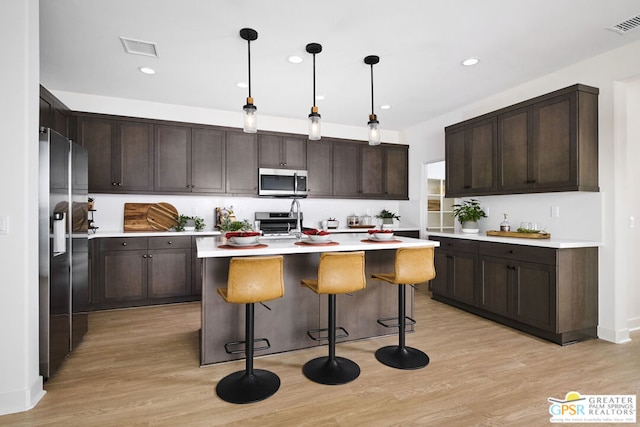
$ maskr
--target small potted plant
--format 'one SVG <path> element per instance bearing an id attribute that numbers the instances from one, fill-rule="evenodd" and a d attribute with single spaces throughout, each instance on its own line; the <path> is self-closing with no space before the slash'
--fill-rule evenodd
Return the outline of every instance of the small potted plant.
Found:
<path id="1" fill-rule="evenodd" d="M 400 220 L 400 216 L 388 210 L 384 209 L 383 209 L 380 213 L 376 215 L 376 218 L 378 218 L 382 219 L 382 224 L 393 224 L 394 220 L 395 219 Z"/>
<path id="2" fill-rule="evenodd" d="M 252 224 L 246 219 L 240 221 L 227 217 L 222 220 L 219 226 L 219 228 L 222 233 L 220 240 L 220 244 L 226 244 L 228 240 L 226 236 L 227 232 L 250 232 L 254 231 Z"/>
<path id="3" fill-rule="evenodd" d="M 177 219 L 178 223 L 174 228 L 177 231 L 202 231 L 206 225 L 203 219 L 197 216 L 179 215 Z"/>
<path id="4" fill-rule="evenodd" d="M 453 215 L 461 224 L 463 233 L 478 233 L 479 231 L 478 221 L 482 218 L 486 218 L 487 216 L 481 206 L 479 201 L 475 199 L 461 201 L 463 202 L 459 204 L 453 204 Z"/>

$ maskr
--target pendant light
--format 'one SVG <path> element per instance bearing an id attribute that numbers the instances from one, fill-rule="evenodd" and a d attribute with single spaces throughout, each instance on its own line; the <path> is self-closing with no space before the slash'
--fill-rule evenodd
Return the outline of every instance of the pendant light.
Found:
<path id="1" fill-rule="evenodd" d="M 315 69 L 315 55 L 320 53 L 322 50 L 322 46 L 317 43 L 310 43 L 306 45 L 306 51 L 313 55 L 313 105 L 311 109 L 311 113 L 309 115 L 309 140 L 321 140 L 321 116 L 318 112 L 318 107 L 315 105 L 316 101 Z"/>
<path id="2" fill-rule="evenodd" d="M 247 40 L 248 46 L 248 96 L 246 100 L 246 104 L 243 108 L 244 115 L 243 126 L 243 132 L 248 133 L 257 133 L 257 108 L 253 103 L 253 99 L 251 95 L 251 64 L 250 43 L 258 38 L 258 34 L 254 29 L 248 28 L 244 28 L 240 30 L 240 35 L 242 39 Z"/>
<path id="3" fill-rule="evenodd" d="M 375 55 L 371 55 L 364 58 L 364 63 L 371 66 L 371 114 L 369 115 L 368 128 L 368 135 L 369 145 L 373 146 L 380 145 L 380 140 L 379 123 L 376 116 L 374 112 L 374 94 L 373 71 L 373 65 L 379 63 L 379 57 Z"/>

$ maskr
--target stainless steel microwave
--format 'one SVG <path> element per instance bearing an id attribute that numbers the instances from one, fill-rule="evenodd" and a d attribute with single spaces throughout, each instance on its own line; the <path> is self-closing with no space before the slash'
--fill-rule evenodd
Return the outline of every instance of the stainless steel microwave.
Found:
<path id="1" fill-rule="evenodd" d="M 288 197 L 307 197 L 307 170 L 302 170 L 259 168 L 259 196 L 265 196 Z"/>

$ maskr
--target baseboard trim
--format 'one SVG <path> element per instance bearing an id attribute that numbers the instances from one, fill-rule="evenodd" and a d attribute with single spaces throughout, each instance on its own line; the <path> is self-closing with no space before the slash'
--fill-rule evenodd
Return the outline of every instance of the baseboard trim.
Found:
<path id="1" fill-rule="evenodd" d="M 43 388 L 43 377 L 39 375 L 30 388 L 0 393 L 0 415 L 5 415 L 19 412 L 23 412 L 34 408 L 47 392 Z"/>
<path id="2" fill-rule="evenodd" d="M 622 344 L 631 341 L 628 328 L 617 330 L 606 328 L 598 325 L 598 338 L 607 341 L 618 344 Z"/>

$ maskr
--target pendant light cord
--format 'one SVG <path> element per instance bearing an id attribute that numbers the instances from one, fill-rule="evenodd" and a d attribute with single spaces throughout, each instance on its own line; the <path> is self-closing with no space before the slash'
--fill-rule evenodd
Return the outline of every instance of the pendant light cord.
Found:
<path id="1" fill-rule="evenodd" d="M 248 46 L 248 95 L 250 99 L 251 97 L 251 55 L 250 44 L 250 40 L 247 40 Z"/>
<path id="2" fill-rule="evenodd" d="M 373 64 L 370 65 L 371 71 L 371 109 L 372 113 L 370 114 L 374 115 L 374 92 L 373 73 Z"/>
<path id="3" fill-rule="evenodd" d="M 316 61 L 315 63 L 316 56 L 317 55 L 313 54 L 313 102 L 312 104 L 315 108 L 316 104 Z"/>

